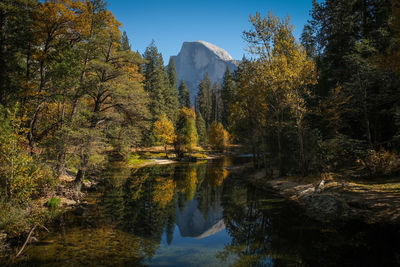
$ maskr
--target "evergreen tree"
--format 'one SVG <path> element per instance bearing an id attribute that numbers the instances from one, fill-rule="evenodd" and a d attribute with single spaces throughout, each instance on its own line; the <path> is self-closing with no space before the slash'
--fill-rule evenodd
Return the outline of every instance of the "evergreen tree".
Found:
<path id="1" fill-rule="evenodd" d="M 178 114 L 179 108 L 178 91 L 175 85 L 173 88 L 170 84 L 167 85 L 170 85 L 166 87 L 164 91 L 165 106 L 165 110 L 166 114 L 168 114 L 170 119 L 174 122 L 176 122 Z"/>
<path id="2" fill-rule="evenodd" d="M 222 116 L 223 105 L 221 97 L 221 85 L 217 82 L 216 81 L 213 85 L 211 94 L 212 102 L 211 117 L 212 121 L 221 122 Z"/>
<path id="3" fill-rule="evenodd" d="M 197 110 L 202 116 L 206 123 L 207 128 L 211 125 L 212 121 L 212 85 L 208 74 L 207 72 L 203 79 L 199 85 L 199 89 L 197 97 Z"/>
<path id="4" fill-rule="evenodd" d="M 34 18 L 35 14 L 39 7 L 38 1 L 32 0 L 3 0 L 0 4 L 0 92 L 0 104 L 5 107 L 8 106 L 9 98 L 17 98 L 22 89 L 26 90 L 21 82 L 26 83 L 30 78 L 30 66 L 32 62 L 31 58 L 33 47 L 35 44 L 34 36 L 31 25 L 35 24 Z"/>
<path id="5" fill-rule="evenodd" d="M 391 75 L 387 68 L 379 69 L 373 62 L 376 53 L 386 54 L 387 49 L 390 45 L 390 15 L 392 4 L 391 0 L 375 1 L 358 1 L 328 0 L 322 3 L 313 2 L 312 19 L 311 23 L 314 33 L 314 40 L 308 42 L 316 42 L 319 55 L 318 65 L 320 72 L 320 78 L 315 92 L 326 100 L 332 97 L 338 85 L 342 88 L 341 95 L 350 98 L 344 109 L 352 111 L 341 114 L 342 122 L 341 133 L 351 138 L 365 141 L 369 146 L 389 140 L 393 134 L 393 128 L 388 126 L 396 114 L 390 113 L 381 114 L 382 106 L 388 107 L 394 105 L 391 99 L 400 97 L 396 85 L 399 81 L 398 77 Z M 338 133 L 326 131 L 327 137 L 332 137 Z"/>
<path id="6" fill-rule="evenodd" d="M 131 50 L 131 46 L 130 46 L 128 37 L 126 31 L 123 31 L 123 33 L 121 39 L 121 49 L 125 51 L 129 51 Z"/>
<path id="7" fill-rule="evenodd" d="M 300 39 L 301 43 L 306 50 L 307 54 L 310 58 L 316 59 L 317 55 L 317 49 L 316 45 L 317 45 L 313 27 L 309 24 L 306 24 L 303 29 L 303 31 Z"/>
<path id="8" fill-rule="evenodd" d="M 185 107 L 189 108 L 191 107 L 190 96 L 187 86 L 184 80 L 181 80 L 181 82 L 178 89 L 179 101 L 181 107 Z"/>
<path id="9" fill-rule="evenodd" d="M 205 122 L 203 118 L 202 117 L 201 113 L 198 112 L 196 116 L 196 125 L 198 134 L 199 144 L 203 145 L 207 143 L 207 131 Z"/>
<path id="10" fill-rule="evenodd" d="M 145 84 L 145 89 L 148 93 L 150 97 L 149 109 L 153 118 L 153 122 L 160 118 L 161 114 L 166 114 L 171 121 L 175 122 L 176 120 L 179 106 L 177 90 L 170 85 L 170 81 L 161 55 L 158 50 L 153 41 L 147 48 L 143 56 L 145 60 L 145 63 L 143 67 L 144 74 L 146 79 Z"/>
<path id="11" fill-rule="evenodd" d="M 168 65 L 167 70 L 169 80 L 171 87 L 176 89 L 178 85 L 178 78 L 177 76 L 175 62 L 173 58 L 171 57 Z"/>
<path id="12" fill-rule="evenodd" d="M 222 116 L 221 122 L 225 128 L 228 127 L 229 117 L 230 113 L 230 107 L 233 103 L 235 95 L 235 88 L 236 84 L 235 83 L 234 78 L 228 66 L 224 74 L 222 87 L 221 94 L 222 101 L 223 105 Z"/>

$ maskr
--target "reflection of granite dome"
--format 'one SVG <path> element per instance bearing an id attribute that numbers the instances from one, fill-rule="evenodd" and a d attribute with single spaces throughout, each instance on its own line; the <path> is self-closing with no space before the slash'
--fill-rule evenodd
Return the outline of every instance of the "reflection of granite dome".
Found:
<path id="1" fill-rule="evenodd" d="M 178 74 L 178 80 L 185 80 L 188 86 L 192 101 L 197 93 L 199 84 L 204 77 L 205 74 L 208 73 L 212 82 L 217 82 L 222 83 L 223 76 L 227 66 L 233 72 L 237 67 L 237 61 L 234 61 L 230 55 L 225 50 L 205 41 L 196 41 L 194 42 L 184 42 L 178 55 L 173 57 L 175 61 L 177 74 Z"/>
<path id="2" fill-rule="evenodd" d="M 210 208 L 207 218 L 202 214 L 198 208 L 198 200 L 193 200 L 187 204 L 185 208 L 182 213 L 178 208 L 176 214 L 176 223 L 178 226 L 182 237 L 186 237 L 203 238 L 210 236 L 226 228 L 223 219 L 223 210 L 221 206 L 215 203 Z"/>

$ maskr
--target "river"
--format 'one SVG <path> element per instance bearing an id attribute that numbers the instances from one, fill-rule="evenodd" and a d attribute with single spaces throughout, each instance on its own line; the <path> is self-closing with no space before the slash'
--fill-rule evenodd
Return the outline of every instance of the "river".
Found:
<path id="1" fill-rule="evenodd" d="M 304 215 L 298 206 L 281 198 L 273 192 L 261 191 L 248 184 L 242 179 L 245 174 L 231 173 L 232 168 L 250 159 L 243 157 L 230 158 L 226 157 L 205 162 L 153 166 L 137 169 L 127 168 L 116 164 L 108 169 L 96 191 L 89 193 L 85 205 L 62 215 L 40 242 L 30 245 L 14 265 L 19 266 L 219 266 L 395 266 L 400 264 L 400 234 L 397 226 L 376 226 L 366 225 L 359 222 L 348 223 L 344 226 L 324 225 L 314 221 Z"/>

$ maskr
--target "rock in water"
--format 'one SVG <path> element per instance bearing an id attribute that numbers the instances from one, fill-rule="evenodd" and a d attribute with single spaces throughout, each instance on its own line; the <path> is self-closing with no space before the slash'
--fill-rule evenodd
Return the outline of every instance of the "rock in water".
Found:
<path id="1" fill-rule="evenodd" d="M 212 83 L 217 82 L 222 84 L 224 74 L 228 66 L 232 72 L 236 69 L 239 61 L 235 61 L 225 50 L 210 43 L 203 41 L 196 41 L 194 42 L 184 42 L 178 55 L 172 57 L 174 58 L 179 81 L 184 80 L 188 86 L 191 98 L 192 104 L 198 90 L 198 86 L 207 72 L 212 82 Z"/>

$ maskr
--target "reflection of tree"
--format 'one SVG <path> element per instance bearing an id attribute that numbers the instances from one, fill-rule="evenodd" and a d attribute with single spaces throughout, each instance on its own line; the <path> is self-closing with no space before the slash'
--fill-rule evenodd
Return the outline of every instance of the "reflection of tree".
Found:
<path id="1" fill-rule="evenodd" d="M 263 263 L 267 263 L 269 254 L 268 253 L 271 242 L 270 235 L 269 218 L 263 214 L 256 206 L 256 202 L 248 201 L 248 199 L 253 194 L 249 194 L 246 189 L 241 186 L 237 187 L 231 187 L 225 190 L 223 194 L 224 219 L 228 233 L 232 236 L 232 240 L 231 244 L 226 246 L 224 252 L 218 254 L 220 258 L 225 259 L 232 254 L 237 256 L 237 261 L 235 262 L 235 266 L 264 266 Z"/>
<path id="2" fill-rule="evenodd" d="M 194 199 L 196 193 L 198 182 L 199 184 L 197 173 L 197 165 L 191 164 L 187 164 L 189 165 L 180 166 L 176 168 L 174 177 L 176 182 L 178 192 L 180 193 L 178 200 L 180 209 L 184 208 L 186 202 Z"/>
<path id="3" fill-rule="evenodd" d="M 171 209 L 171 213 L 170 211 L 169 214 L 166 224 L 166 227 L 165 232 L 166 230 L 167 244 L 169 245 L 172 243 L 174 230 L 175 229 L 176 215 L 175 209 Z M 174 204 L 170 206 L 172 207 L 176 207 L 176 195 L 174 195 L 174 199 L 172 201 Z"/>
<path id="4" fill-rule="evenodd" d="M 97 228 L 74 228 L 63 235 L 55 234 L 51 240 L 55 242 L 44 250 L 42 246 L 30 246 L 30 256 L 27 263 L 18 264 L 18 266 L 98 266 L 110 266 L 111 264 L 115 266 L 147 266 L 144 263 L 148 254 L 147 248 L 157 245 L 150 240 L 136 236 L 133 236 L 110 226 L 105 225 Z M 67 248 L 71 247 L 74 249 L 66 249 L 64 244 L 68 244 Z"/>
<path id="5" fill-rule="evenodd" d="M 168 203 L 173 199 L 174 194 L 174 190 L 176 186 L 176 185 L 173 179 L 169 178 L 156 178 L 155 181 L 156 185 L 155 183 L 153 194 L 153 201 L 157 203 L 163 208 L 165 208 Z"/>
<path id="6" fill-rule="evenodd" d="M 104 188 L 101 205 L 105 216 L 111 219 L 117 227 L 129 233 L 135 237 L 142 238 L 149 241 L 141 244 L 141 249 L 143 253 L 148 258 L 152 258 L 159 245 L 165 228 L 173 229 L 176 203 L 175 198 L 175 181 L 173 180 L 174 168 L 163 166 L 155 166 L 126 172 L 116 170 L 108 177 L 104 183 Z"/>
<path id="7" fill-rule="evenodd" d="M 219 258 L 226 259 L 230 256 L 234 255 L 236 259 L 234 266 L 379 266 L 393 266 L 399 263 L 394 255 L 400 251 L 400 246 L 397 241 L 390 244 L 388 236 L 384 237 L 387 229 L 359 224 L 338 227 L 326 226 L 313 222 L 302 214 L 297 207 L 271 195 L 271 193 L 261 192 L 253 188 L 238 184 L 234 180 L 230 180 L 224 184 L 222 203 L 224 210 L 224 220 L 226 228 L 232 239 L 230 244 L 226 246 L 223 252 L 219 253 Z"/>
<path id="8" fill-rule="evenodd" d="M 101 198 L 103 213 L 108 215 L 104 218 L 106 218 L 113 223 L 118 224 L 123 222 L 124 216 L 124 211 L 125 203 L 124 196 L 125 198 L 124 186 L 131 174 L 131 170 L 120 166 L 115 164 L 111 167 L 107 169 L 109 170 L 104 174 L 105 178 L 103 184 L 106 189 L 103 194 Z"/>
<path id="9" fill-rule="evenodd" d="M 198 173 L 202 175 L 203 179 L 201 180 L 203 181 L 199 187 L 198 191 L 199 191 L 197 198 L 199 203 L 199 209 L 202 213 L 205 218 L 207 218 L 211 207 L 220 205 L 220 200 L 222 192 L 222 187 L 223 181 L 229 176 L 229 172 L 226 168 L 232 162 L 226 158 L 220 158 L 222 159 L 215 160 L 210 164 L 203 164 L 201 168 L 199 165 Z"/>
<path id="10" fill-rule="evenodd" d="M 188 172 L 187 174 L 186 181 L 186 191 L 185 189 L 186 200 L 189 201 L 194 199 L 196 193 L 197 185 L 198 182 L 196 169 L 195 167 L 191 167 Z"/>

